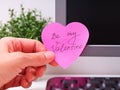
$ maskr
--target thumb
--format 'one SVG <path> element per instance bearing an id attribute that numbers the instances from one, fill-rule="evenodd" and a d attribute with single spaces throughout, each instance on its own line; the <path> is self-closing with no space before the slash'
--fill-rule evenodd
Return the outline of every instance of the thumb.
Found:
<path id="1" fill-rule="evenodd" d="M 17 55 L 13 56 L 17 58 L 15 59 L 16 61 L 15 62 L 12 62 L 16 64 L 14 65 L 20 65 L 21 68 L 24 68 L 28 66 L 40 66 L 45 65 L 53 61 L 55 57 L 54 53 L 50 51 L 45 51 L 47 52 L 42 52 L 32 53 L 28 53 L 16 52 Z"/>

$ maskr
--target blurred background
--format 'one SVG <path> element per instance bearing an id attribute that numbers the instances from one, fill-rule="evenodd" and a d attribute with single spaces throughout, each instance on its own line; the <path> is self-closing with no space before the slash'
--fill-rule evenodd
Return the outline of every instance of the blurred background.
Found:
<path id="1" fill-rule="evenodd" d="M 48 17 L 46 18 L 51 17 L 53 22 L 55 19 L 55 0 L 3 0 L 0 4 L 0 21 L 5 22 L 9 20 L 9 16 L 8 9 L 13 8 L 11 9 L 15 9 L 15 12 L 16 10 L 19 15 L 20 11 L 20 5 L 22 4 L 25 8 L 26 10 L 31 9 L 36 9 L 42 12 L 43 17 Z"/>

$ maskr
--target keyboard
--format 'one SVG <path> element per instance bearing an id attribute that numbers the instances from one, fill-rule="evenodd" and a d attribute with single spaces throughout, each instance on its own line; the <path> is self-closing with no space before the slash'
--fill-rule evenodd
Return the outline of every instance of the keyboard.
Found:
<path id="1" fill-rule="evenodd" d="M 47 83 L 46 90 L 120 90 L 120 78 L 118 77 L 52 77 L 54 78 L 50 78 Z"/>

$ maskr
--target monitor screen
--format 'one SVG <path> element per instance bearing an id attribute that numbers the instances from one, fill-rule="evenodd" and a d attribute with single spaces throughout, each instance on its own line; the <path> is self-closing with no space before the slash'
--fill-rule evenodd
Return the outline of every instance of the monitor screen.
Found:
<path id="1" fill-rule="evenodd" d="M 88 28 L 90 35 L 87 45 L 87 46 L 82 54 L 84 56 L 120 56 L 120 19 L 120 0 L 99 0 L 101 1 L 93 0 L 62 0 L 57 3 L 56 4 L 56 12 L 57 20 L 55 21 L 59 21 L 65 25 L 71 22 L 80 22 L 82 23 Z M 62 3 L 62 8 L 61 6 Z"/>
<path id="2" fill-rule="evenodd" d="M 67 24 L 71 22 L 76 21 L 81 22 L 86 25 L 89 30 L 90 34 L 90 38 L 89 39 L 88 44 L 95 45 L 120 45 L 120 0 L 98 0 L 100 1 L 94 0 L 67 0 L 67 21 L 66 19 Z"/>

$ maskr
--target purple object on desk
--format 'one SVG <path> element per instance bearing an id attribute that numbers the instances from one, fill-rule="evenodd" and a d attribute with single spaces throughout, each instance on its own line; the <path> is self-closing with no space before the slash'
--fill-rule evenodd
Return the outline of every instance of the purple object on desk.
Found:
<path id="1" fill-rule="evenodd" d="M 78 90 L 83 87 L 85 87 L 86 84 L 88 80 L 88 78 L 73 77 L 55 77 L 50 79 L 49 79 L 47 83 L 46 90 Z"/>

